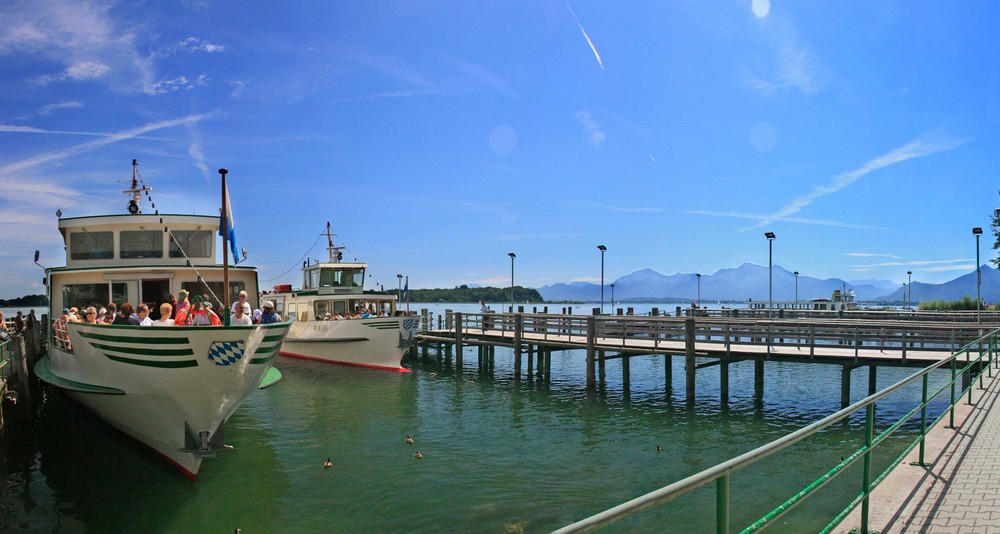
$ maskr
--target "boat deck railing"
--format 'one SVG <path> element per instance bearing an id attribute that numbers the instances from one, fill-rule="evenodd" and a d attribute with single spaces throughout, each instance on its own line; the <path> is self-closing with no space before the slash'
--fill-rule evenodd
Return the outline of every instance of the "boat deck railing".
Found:
<path id="1" fill-rule="evenodd" d="M 13 339 L 9 339 L 4 341 L 0 342 L 0 382 L 5 383 L 10 380 L 13 371 L 12 368 L 13 366 L 12 361 L 14 356 Z"/>
<path id="2" fill-rule="evenodd" d="M 862 462 L 860 486 L 863 490 L 822 529 L 823 533 L 831 532 L 854 509 L 861 505 L 861 532 L 868 532 L 870 497 L 872 491 L 913 449 L 919 447 L 919 464 L 924 466 L 925 438 L 928 430 L 947 416 L 950 428 L 955 426 L 955 404 L 967 394 L 969 404 L 978 378 L 978 388 L 983 389 L 983 375 L 993 376 L 1000 330 L 994 330 L 955 351 L 947 358 L 920 370 L 892 385 L 822 419 L 760 447 L 671 484 L 554 531 L 561 534 L 592 531 L 665 503 L 709 484 L 715 483 L 716 531 L 720 533 L 732 532 L 730 505 L 730 478 L 732 474 L 782 451 L 861 411 L 865 413 L 864 443 L 821 476 L 748 525 L 737 529 L 741 532 L 754 532 L 775 524 L 776 520 L 805 500 L 857 462 Z M 876 434 L 875 411 L 877 403 L 896 391 L 918 381 L 922 383 L 921 401 L 908 412 Z M 920 421 L 918 435 L 879 473 L 873 473 L 872 462 L 876 449 L 904 424 L 918 416 Z M 929 392 L 928 379 L 930 372 L 940 369 L 950 369 L 950 380 L 935 392 Z M 935 421 L 927 421 L 928 403 L 944 394 L 948 397 L 949 405 Z M 970 373 L 969 386 L 959 392 L 959 379 L 966 373 Z"/>

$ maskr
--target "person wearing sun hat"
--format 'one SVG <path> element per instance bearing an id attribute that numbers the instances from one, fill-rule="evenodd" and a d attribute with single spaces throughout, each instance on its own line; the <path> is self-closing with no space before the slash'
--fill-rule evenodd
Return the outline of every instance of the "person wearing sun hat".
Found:
<path id="1" fill-rule="evenodd" d="M 172 303 L 172 316 L 171 318 L 176 320 L 177 313 L 183 309 L 187 308 L 191 304 L 188 300 L 189 293 L 187 290 L 181 289 L 178 293 L 178 300 Z M 185 317 L 188 315 L 185 313 Z"/>
<path id="2" fill-rule="evenodd" d="M 282 321 L 281 316 L 274 311 L 274 303 L 271 301 L 265 301 L 262 305 L 263 310 L 260 319 L 259 324 L 268 324 Z"/>

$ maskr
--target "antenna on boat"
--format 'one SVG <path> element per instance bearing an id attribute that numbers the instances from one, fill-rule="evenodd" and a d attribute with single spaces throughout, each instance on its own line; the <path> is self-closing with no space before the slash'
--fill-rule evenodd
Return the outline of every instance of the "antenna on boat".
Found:
<path id="1" fill-rule="evenodd" d="M 133 215 L 141 213 L 140 203 L 143 191 L 148 193 L 152 189 L 148 186 L 138 187 L 138 182 L 137 159 L 132 159 L 133 175 L 131 181 L 131 188 L 123 191 L 124 194 L 132 194 L 132 198 L 129 202 L 128 207 L 128 212 Z"/>
<path id="2" fill-rule="evenodd" d="M 341 250 L 347 247 L 342 246 L 338 247 L 333 245 L 332 236 L 337 235 L 331 233 L 331 227 L 330 222 L 327 222 L 327 228 L 325 234 L 328 240 L 328 252 L 331 263 L 338 263 L 343 257 Z"/>

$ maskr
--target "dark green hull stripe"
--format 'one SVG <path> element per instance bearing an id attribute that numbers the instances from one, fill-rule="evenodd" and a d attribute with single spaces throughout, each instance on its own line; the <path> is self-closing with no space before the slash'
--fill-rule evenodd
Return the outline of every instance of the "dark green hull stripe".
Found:
<path id="1" fill-rule="evenodd" d="M 250 365 L 267 363 L 273 360 L 277 354 L 277 352 L 267 357 L 257 357 L 250 360 L 249 363 Z"/>
<path id="2" fill-rule="evenodd" d="M 143 347 L 128 347 L 95 343 L 91 343 L 92 346 L 101 350 L 107 350 L 136 355 L 155 356 L 191 356 L 195 354 L 190 348 L 180 349 L 155 349 Z"/>
<path id="3" fill-rule="evenodd" d="M 131 336 L 116 336 L 103 334 L 99 334 L 87 332 L 81 332 L 81 336 L 88 339 L 93 339 L 102 341 L 147 344 L 190 344 L 187 338 L 180 337 L 176 338 L 172 337 L 153 337 Z"/>
<path id="4" fill-rule="evenodd" d="M 195 367 L 199 364 L 194 360 L 170 361 L 149 361 L 126 358 L 105 353 L 105 356 L 110 359 L 117 362 L 149 367 L 166 368 L 178 368 Z"/>
<path id="5" fill-rule="evenodd" d="M 281 341 L 283 339 L 284 335 L 285 334 L 282 334 L 278 335 L 273 335 L 265 336 L 262 341 L 262 343 L 273 342 Z"/>

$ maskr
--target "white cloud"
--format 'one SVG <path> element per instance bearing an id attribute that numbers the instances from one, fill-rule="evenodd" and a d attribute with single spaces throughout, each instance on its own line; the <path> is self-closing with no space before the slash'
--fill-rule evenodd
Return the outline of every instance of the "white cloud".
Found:
<path id="1" fill-rule="evenodd" d="M 176 91 L 184 90 L 188 90 L 207 85 L 207 78 L 204 74 L 191 81 L 187 77 L 182 75 L 176 78 L 167 80 L 163 80 L 150 84 L 147 89 L 152 94 L 163 94 Z"/>
<path id="2" fill-rule="evenodd" d="M 65 74 L 67 78 L 76 81 L 88 81 L 104 77 L 110 71 L 110 67 L 103 63 L 95 61 L 79 61 L 66 68 Z"/>
<path id="3" fill-rule="evenodd" d="M 51 115 L 55 111 L 63 109 L 82 108 L 83 104 L 75 100 L 73 101 L 68 101 L 46 105 L 38 110 L 38 114 L 46 116 Z"/>
<path id="4" fill-rule="evenodd" d="M 574 117 L 579 120 L 589 134 L 590 141 L 596 146 L 600 146 L 603 142 L 605 138 L 605 134 L 601 131 L 600 126 L 593 118 L 591 114 L 588 111 L 582 110 L 574 114 Z"/>
<path id="5" fill-rule="evenodd" d="M 785 89 L 796 89 L 807 95 L 813 94 L 822 88 L 828 76 L 818 56 L 809 45 L 800 38 L 798 32 L 788 19 L 776 21 L 772 15 L 766 23 L 759 26 L 764 30 L 770 32 L 767 37 L 770 41 L 769 50 L 774 56 L 756 68 L 757 73 L 752 72 L 747 75 L 749 87 L 767 93 L 771 93 Z"/>
<path id="6" fill-rule="evenodd" d="M 885 257 L 895 259 L 899 259 L 899 257 L 893 255 L 881 253 L 871 253 L 853 252 L 849 252 L 842 255 L 853 257 Z"/>
<path id="7" fill-rule="evenodd" d="M 224 45 L 213 44 L 198 38 L 191 36 L 178 43 L 178 48 L 194 52 L 219 53 L 226 51 Z"/>

